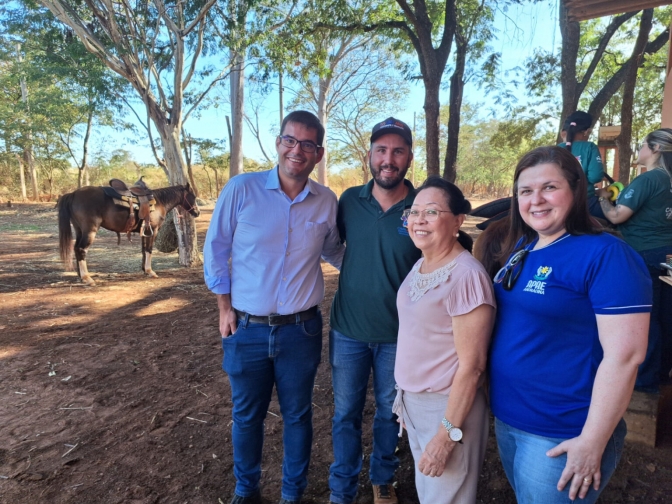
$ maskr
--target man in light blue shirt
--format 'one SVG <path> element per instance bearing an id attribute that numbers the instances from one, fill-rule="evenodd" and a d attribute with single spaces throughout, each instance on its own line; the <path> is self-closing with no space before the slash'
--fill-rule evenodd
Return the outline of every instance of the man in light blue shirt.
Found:
<path id="1" fill-rule="evenodd" d="M 231 504 L 259 504 L 261 500 L 259 487 L 265 418 L 274 384 L 277 390 L 284 426 L 283 438 L 284 452 L 281 504 L 299 503 L 306 486 L 312 439 L 312 392 L 322 346 L 322 320 L 319 305 L 324 296 L 324 283 L 320 262 L 321 257 L 339 269 L 344 251 L 336 225 L 337 199 L 331 190 L 309 179 L 310 174 L 323 155 L 324 128 L 312 113 L 296 110 L 285 117 L 277 140 L 278 165 L 270 171 L 244 174 L 232 178 L 224 188 L 217 202 L 204 245 L 204 274 L 207 287 L 217 295 L 220 318 L 219 325 L 224 353 L 223 368 L 230 378 L 233 406 L 233 423 L 232 434 L 236 488 Z"/>

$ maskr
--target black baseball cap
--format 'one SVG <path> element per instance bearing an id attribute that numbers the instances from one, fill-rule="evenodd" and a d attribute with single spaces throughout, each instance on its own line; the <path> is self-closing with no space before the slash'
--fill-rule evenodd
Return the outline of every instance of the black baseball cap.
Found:
<path id="1" fill-rule="evenodd" d="M 375 125 L 372 130 L 370 141 L 372 143 L 379 138 L 388 134 L 396 134 L 402 137 L 409 146 L 412 146 L 413 141 L 411 130 L 407 124 L 393 117 L 390 117 Z"/>

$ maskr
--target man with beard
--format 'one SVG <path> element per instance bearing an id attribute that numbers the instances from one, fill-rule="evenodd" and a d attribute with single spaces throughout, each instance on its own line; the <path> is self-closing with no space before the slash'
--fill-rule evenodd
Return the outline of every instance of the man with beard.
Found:
<path id="1" fill-rule="evenodd" d="M 334 459 L 330 469 L 330 502 L 336 504 L 351 504 L 355 502 L 362 463 L 362 419 L 369 377 L 372 370 L 376 409 L 373 425 L 373 450 L 370 456 L 370 476 L 375 504 L 398 504 L 392 481 L 399 462 L 395 454 L 398 438 L 399 426 L 392 411 L 395 394 L 394 369 L 398 328 L 396 301 L 397 289 L 421 254 L 412 242 L 402 220 L 402 212 L 412 205 L 416 192 L 405 176 L 413 158 L 411 129 L 404 123 L 391 117 L 373 127 L 368 157 L 372 179 L 367 185 L 349 188 L 342 195 L 339 202 L 337 223 L 341 239 L 347 244 L 337 290 L 331 310 L 330 353 L 335 409 L 332 427 Z"/>

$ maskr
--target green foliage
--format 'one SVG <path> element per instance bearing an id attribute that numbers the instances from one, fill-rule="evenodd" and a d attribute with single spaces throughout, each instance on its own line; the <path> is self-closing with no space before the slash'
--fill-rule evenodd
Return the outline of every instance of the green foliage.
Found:
<path id="1" fill-rule="evenodd" d="M 542 145 L 553 145 L 555 138 L 554 126 L 548 115 L 538 114 L 523 107 L 513 108 L 507 119 L 481 119 L 478 113 L 481 106 L 465 103 L 462 108 L 460 136 L 457 163 L 457 176 L 456 183 L 465 193 L 490 198 L 500 197 L 508 195 L 511 189 L 513 172 L 520 157 L 529 150 Z M 416 186 L 427 176 L 423 168 L 422 148 L 425 141 L 423 128 L 416 133 Z M 441 124 L 447 123 L 448 106 L 441 106 Z M 442 126 L 440 141 L 445 146 L 447 132 Z"/>

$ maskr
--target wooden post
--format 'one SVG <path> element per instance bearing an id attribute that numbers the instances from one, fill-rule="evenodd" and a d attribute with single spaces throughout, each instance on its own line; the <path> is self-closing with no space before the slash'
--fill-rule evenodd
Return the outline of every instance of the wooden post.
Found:
<path id="1" fill-rule="evenodd" d="M 666 128 L 672 127 L 672 48 L 672 20 L 671 22 L 670 38 L 668 42 L 668 57 L 666 75 L 663 99 L 661 119 L 661 127 Z"/>

